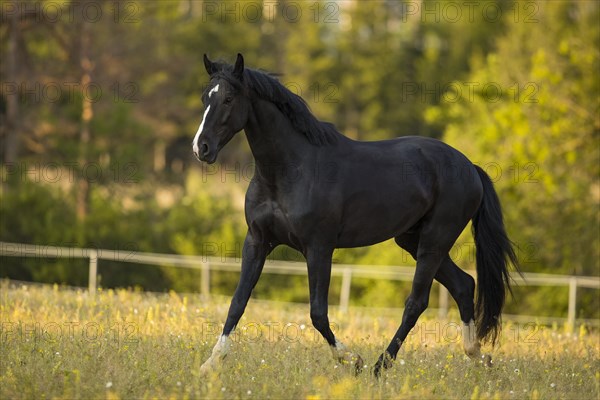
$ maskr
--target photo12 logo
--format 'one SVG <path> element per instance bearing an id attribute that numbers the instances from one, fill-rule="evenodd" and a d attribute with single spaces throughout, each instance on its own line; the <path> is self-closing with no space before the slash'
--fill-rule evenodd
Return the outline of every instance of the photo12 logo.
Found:
<path id="1" fill-rule="evenodd" d="M 256 321 L 238 325 L 235 330 L 229 335 L 234 342 L 243 343 L 255 343 L 261 341 L 275 342 L 276 341 L 285 341 L 289 343 L 296 343 L 302 341 L 306 341 L 319 343 L 323 340 L 321 334 L 309 323 L 270 321 L 254 322 Z M 203 322 L 201 329 L 201 336 L 203 341 L 207 342 L 211 342 L 222 333 L 223 324 L 212 322 Z M 334 333 L 339 330 L 339 326 L 332 322 L 330 327 Z"/>
<path id="2" fill-rule="evenodd" d="M 434 343 L 438 344 L 457 343 L 463 342 L 463 331 L 465 327 L 463 322 L 421 322 L 415 325 L 409 333 L 407 337 L 422 343 Z M 538 343 L 540 339 L 539 335 L 542 328 L 538 324 L 531 322 L 523 324 L 512 324 L 504 336 L 504 340 L 516 343 L 533 344 Z"/>
<path id="3" fill-rule="evenodd" d="M 0 182 L 4 183 L 16 180 L 23 182 L 28 181 L 36 183 L 57 184 L 72 184 L 82 179 L 90 183 L 101 182 L 112 182 L 126 184 L 135 184 L 139 182 L 139 164 L 132 162 L 122 163 L 115 163 L 111 165 L 106 165 L 96 162 L 81 163 L 75 162 L 49 162 L 45 163 L 33 162 L 17 162 L 13 163 L 6 163 L 0 171 Z"/>
<path id="4" fill-rule="evenodd" d="M 0 325 L 0 342 L 4 345 L 13 341 L 34 342 L 41 342 L 56 343 L 65 340 L 72 340 L 80 338 L 89 343 L 98 343 L 108 341 L 121 344 L 130 344 L 139 342 L 139 326 L 133 322 L 118 322 L 107 324 L 95 322 L 62 321 L 60 322 L 15 322 L 3 321 Z"/>
<path id="5" fill-rule="evenodd" d="M 482 20 L 488 23 L 497 23 L 502 20 L 517 23 L 521 22 L 526 23 L 536 23 L 540 20 L 536 18 L 539 11 L 539 5 L 534 1 L 517 1 L 509 2 L 479 1 L 408 1 L 400 3 L 402 11 L 402 22 L 407 22 L 411 19 L 418 18 L 421 22 L 450 23 L 462 23 L 466 22 L 471 23 Z"/>
<path id="6" fill-rule="evenodd" d="M 72 23 L 81 21 L 88 23 L 97 23 L 104 20 L 108 20 L 114 23 L 127 23 L 132 24 L 140 22 L 140 6 L 138 2 L 132 1 L 68 1 L 3 1 L 0 7 L 0 15 L 3 21 L 11 19 L 17 19 L 21 21 L 29 20 L 38 23 Z"/>
<path id="7" fill-rule="evenodd" d="M 1 82 L 1 93 L 5 96 L 17 96 L 21 104 L 50 104 L 55 103 L 66 104 L 80 103 L 83 98 L 91 103 L 96 103 L 104 99 L 117 103 L 138 103 L 140 90 L 138 82 L 113 82 L 107 85 L 103 85 L 97 82 L 82 83 L 78 82 L 32 82 L 25 81 L 21 82 Z"/>
<path id="8" fill-rule="evenodd" d="M 203 1 L 201 6 L 202 20 L 204 22 L 216 21 L 223 22 L 233 22 L 237 23 L 242 22 L 250 23 L 265 22 L 272 22 L 279 18 L 288 23 L 296 23 L 303 19 L 309 22 L 318 23 L 339 23 L 340 13 L 340 5 L 336 2 L 332 1 L 328 2 L 322 2 L 278 1 L 267 0 L 263 1 L 224 1 L 220 2 L 214 1 Z"/>
<path id="9" fill-rule="evenodd" d="M 515 82 L 509 85 L 503 85 L 497 82 L 477 82 L 471 81 L 440 83 L 441 82 L 420 82 L 406 81 L 401 83 L 400 88 L 401 97 L 402 101 L 414 101 L 428 104 L 432 102 L 456 103 L 461 102 L 474 103 L 477 99 L 481 99 L 488 103 L 496 103 L 502 100 L 507 100 L 517 103 L 538 103 L 537 95 L 540 88 L 538 83 L 534 82 L 521 83 Z"/>
<path id="10" fill-rule="evenodd" d="M 0 242 L 0 254 L 9 257 L 17 257 L 34 258 L 42 260 L 46 263 L 51 263 L 61 259 L 90 259 L 90 251 L 94 251 L 97 258 L 114 261 L 127 261 L 133 259 L 139 252 L 139 245 L 136 241 L 119 242 L 85 243 L 85 244 L 74 241 L 66 241 L 64 242 L 52 242 L 42 245 L 11 243 Z"/>

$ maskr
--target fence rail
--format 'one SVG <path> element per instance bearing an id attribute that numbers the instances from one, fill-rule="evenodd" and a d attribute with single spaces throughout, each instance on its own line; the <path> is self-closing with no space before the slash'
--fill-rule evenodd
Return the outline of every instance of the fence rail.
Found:
<path id="1" fill-rule="evenodd" d="M 152 265 L 171 265 L 177 267 L 201 270 L 201 294 L 206 296 L 210 295 L 210 271 L 240 271 L 240 260 L 201 256 L 191 256 L 130 251 L 63 247 L 4 242 L 0 242 L 0 256 L 11 257 L 66 258 L 78 258 L 89 259 L 88 291 L 93 296 L 97 289 L 97 272 L 99 260 L 107 260 Z M 408 281 L 412 281 L 415 267 L 401 266 L 379 266 L 332 264 L 332 276 L 342 276 L 339 306 L 342 311 L 348 311 L 352 277 L 363 278 Z M 567 321 L 571 327 L 575 326 L 577 294 L 578 288 L 600 289 L 600 277 L 558 275 L 554 274 L 524 273 L 523 277 L 516 275 L 513 280 L 521 286 L 564 286 L 569 288 Z M 264 273 L 291 275 L 304 275 L 306 271 L 305 263 L 268 260 L 263 269 Z M 446 316 L 448 309 L 448 291 L 439 284 L 439 316 Z M 536 317 L 541 320 L 556 321 L 560 318 Z M 465 271 L 474 277 L 475 271 Z"/>

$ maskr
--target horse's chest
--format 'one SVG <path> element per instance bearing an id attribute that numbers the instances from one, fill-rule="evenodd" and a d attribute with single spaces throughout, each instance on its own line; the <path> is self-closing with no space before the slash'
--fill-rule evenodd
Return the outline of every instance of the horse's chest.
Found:
<path id="1" fill-rule="evenodd" d="M 274 226 L 279 231 L 297 233 L 303 222 L 311 212 L 307 209 L 302 209 L 301 205 L 296 205 L 296 207 L 289 207 L 278 202 L 273 202 L 273 214 Z"/>
<path id="2" fill-rule="evenodd" d="M 311 227 L 315 225 L 320 218 L 316 209 L 309 204 L 300 202 L 291 206 L 284 202 L 278 202 L 274 201 L 271 205 L 272 213 L 272 224 L 270 228 L 274 236 L 281 242 L 298 249 L 302 249 L 306 241 L 306 237 L 310 234 Z"/>
<path id="3" fill-rule="evenodd" d="M 282 189 L 279 185 L 276 189 L 259 185 L 254 186 L 246 203 L 246 210 L 249 226 L 256 222 L 278 242 L 289 245 L 297 249 L 302 250 L 323 220 L 329 216 L 323 214 L 323 206 L 327 202 L 319 201 L 309 189 L 299 190 L 300 185 L 296 184 L 289 188 Z"/>

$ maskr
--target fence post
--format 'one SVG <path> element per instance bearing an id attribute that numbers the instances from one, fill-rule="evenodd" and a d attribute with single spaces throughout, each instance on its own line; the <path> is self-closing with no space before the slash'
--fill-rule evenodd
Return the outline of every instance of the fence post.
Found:
<path id="1" fill-rule="evenodd" d="M 210 265 L 208 261 L 201 263 L 201 294 L 204 299 L 208 299 L 210 292 Z"/>
<path id="2" fill-rule="evenodd" d="M 345 314 L 348 310 L 350 293 L 351 283 L 352 272 L 350 268 L 346 268 L 343 270 L 342 281 L 342 285 L 340 295 L 340 310 Z"/>
<path id="3" fill-rule="evenodd" d="M 577 278 L 573 275 L 569 280 L 569 293 L 568 308 L 568 312 L 567 321 L 570 329 L 574 329 L 575 325 L 576 315 L 576 308 L 577 286 Z"/>
<path id="4" fill-rule="evenodd" d="M 90 249 L 89 254 L 89 272 L 88 285 L 89 295 L 94 296 L 97 290 L 97 271 L 98 257 L 97 250 L 93 249 Z"/>
<path id="5" fill-rule="evenodd" d="M 448 311 L 448 290 L 441 284 L 439 284 L 439 297 L 438 316 L 442 319 L 447 317 Z"/>

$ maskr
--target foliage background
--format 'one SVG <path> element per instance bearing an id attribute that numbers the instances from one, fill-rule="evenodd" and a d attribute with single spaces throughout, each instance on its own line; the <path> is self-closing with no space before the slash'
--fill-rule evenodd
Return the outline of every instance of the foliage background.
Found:
<path id="1" fill-rule="evenodd" d="M 519 248 L 519 257 L 525 271 L 599 276 L 600 268 L 599 232 L 600 44 L 599 5 L 593 1 L 481 1 L 465 4 L 430 1 L 251 1 L 247 2 L 175 0 L 162 2 L 126 1 L 87 1 L 60 4 L 50 1 L 3 1 L 0 37 L 2 177 L 0 199 L 0 239 L 4 241 L 186 254 L 239 255 L 244 234 L 243 195 L 252 173 L 252 158 L 242 133 L 220 154 L 219 163 L 214 169 L 193 161 L 189 144 L 202 114 L 200 95 L 207 81 L 202 62 L 202 53 L 231 62 L 238 51 L 244 54 L 247 65 L 277 73 L 288 88 L 303 96 L 320 119 L 331 121 L 349 137 L 366 141 L 409 135 L 437 137 L 458 148 L 492 175 L 501 199 L 510 236 Z M 200 279 L 194 271 L 103 262 L 100 266 L 102 287 L 136 286 L 149 290 L 197 291 Z M 84 286 L 87 280 L 83 260 L 2 258 L 0 277 Z M 523 310 L 540 315 L 566 313 L 566 290 L 543 288 L 518 290 L 509 311 Z M 352 303 L 360 305 L 400 306 L 408 293 L 408 284 L 354 280 Z M 336 251 L 335 262 L 398 265 L 414 264 L 408 255 L 389 242 L 371 247 Z M 307 301 L 306 277 L 266 276 L 259 282 L 255 297 Z M 467 229 L 453 250 L 453 257 L 463 268 L 474 268 L 472 237 Z M 600 301 L 594 293 L 580 292 L 579 315 L 598 318 Z M 213 274 L 211 285 L 217 293 L 231 294 L 236 274 Z M 280 247 L 271 257 L 275 259 L 300 260 L 300 254 Z"/>

